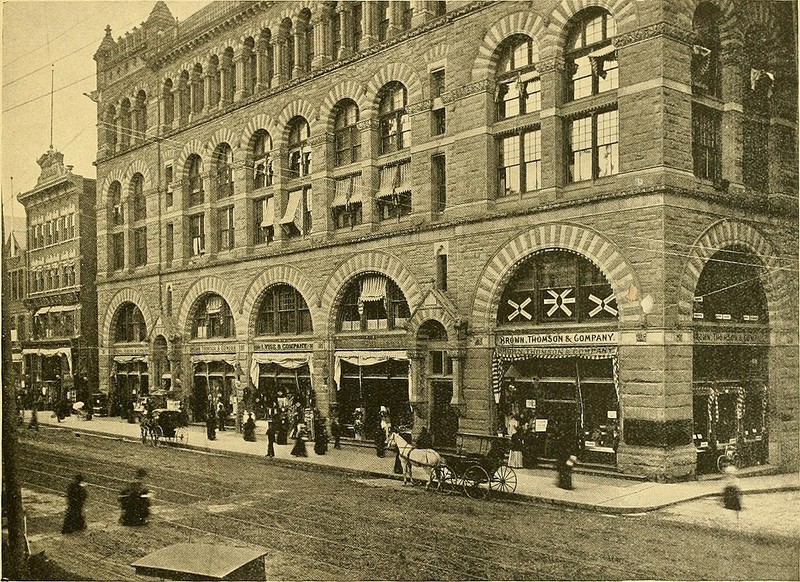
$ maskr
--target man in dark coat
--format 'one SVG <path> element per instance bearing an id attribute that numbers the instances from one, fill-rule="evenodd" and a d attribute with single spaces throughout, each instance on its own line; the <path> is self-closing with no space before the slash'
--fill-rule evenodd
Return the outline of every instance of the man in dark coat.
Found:
<path id="1" fill-rule="evenodd" d="M 419 435 L 416 440 L 416 448 L 423 449 L 429 449 L 433 448 L 433 444 L 431 435 L 427 427 L 423 426 Z"/>
<path id="2" fill-rule="evenodd" d="M 149 517 L 150 507 L 149 490 L 143 485 L 143 480 L 146 475 L 146 470 L 139 468 L 136 472 L 135 480 L 128 484 L 121 492 L 119 500 L 122 509 L 122 513 L 120 517 L 120 524 L 128 526 L 138 526 L 145 525 Z"/>
<path id="3" fill-rule="evenodd" d="M 341 435 L 341 427 L 337 418 L 333 416 L 331 423 L 331 433 L 334 440 L 334 449 L 341 449 L 340 441 Z"/>
<path id="4" fill-rule="evenodd" d="M 212 409 L 208 414 L 206 419 L 206 423 L 207 435 L 208 440 L 216 440 L 216 417 Z"/>
<path id="5" fill-rule="evenodd" d="M 67 507 L 62 528 L 62 534 L 67 534 L 87 529 L 83 510 L 87 495 L 81 473 L 75 475 L 73 481 L 68 485 L 67 492 Z"/>
<path id="6" fill-rule="evenodd" d="M 223 404 L 219 402 L 217 416 L 218 414 L 218 431 L 225 431 L 225 422 L 227 415 L 227 413 Z"/>
<path id="7" fill-rule="evenodd" d="M 267 436 L 268 438 L 267 457 L 274 457 L 275 455 L 274 445 L 276 440 L 276 436 L 275 421 L 271 420 L 268 420 Z"/>
<path id="8" fill-rule="evenodd" d="M 563 489 L 569 490 L 573 489 L 572 476 L 572 472 L 576 461 L 574 435 L 568 423 L 561 421 L 556 424 L 554 432 L 554 436 L 556 441 L 556 459 L 558 475 L 557 486 Z"/>
<path id="9" fill-rule="evenodd" d="M 327 452 L 329 439 L 327 432 L 325 419 L 321 419 L 317 421 L 315 429 L 315 435 L 314 452 L 318 455 L 323 455 Z"/>

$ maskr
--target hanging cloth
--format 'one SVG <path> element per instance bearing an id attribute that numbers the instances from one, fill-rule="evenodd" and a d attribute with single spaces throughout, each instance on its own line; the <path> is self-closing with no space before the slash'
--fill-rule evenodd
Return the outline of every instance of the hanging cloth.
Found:
<path id="1" fill-rule="evenodd" d="M 369 275 L 362 278 L 360 282 L 360 288 L 359 301 L 363 302 L 378 301 L 383 301 L 386 296 L 386 278 L 380 275 Z"/>

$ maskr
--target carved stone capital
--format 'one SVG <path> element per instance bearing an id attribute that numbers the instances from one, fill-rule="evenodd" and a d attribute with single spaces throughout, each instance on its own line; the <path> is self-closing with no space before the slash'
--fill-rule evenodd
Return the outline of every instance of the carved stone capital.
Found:
<path id="1" fill-rule="evenodd" d="M 333 141 L 333 136 L 327 133 L 315 135 L 308 139 L 309 144 L 312 146 L 317 146 L 325 144 Z"/>
<path id="2" fill-rule="evenodd" d="M 431 100 L 422 100 L 422 101 L 405 106 L 407 112 L 412 115 L 431 110 Z"/>
<path id="3" fill-rule="evenodd" d="M 369 118 L 370 119 L 365 119 L 358 121 L 356 125 L 357 129 L 361 131 L 379 129 L 379 122 L 377 119 Z"/>
<path id="4" fill-rule="evenodd" d="M 483 79 L 476 82 L 461 86 L 447 92 L 442 95 L 442 99 L 444 103 L 450 104 L 467 97 L 481 93 L 489 92 L 493 83 L 488 79 Z"/>
<path id="5" fill-rule="evenodd" d="M 542 60 L 537 63 L 536 68 L 540 73 L 559 72 L 565 70 L 565 63 L 563 57 L 559 56 L 558 56 Z"/>

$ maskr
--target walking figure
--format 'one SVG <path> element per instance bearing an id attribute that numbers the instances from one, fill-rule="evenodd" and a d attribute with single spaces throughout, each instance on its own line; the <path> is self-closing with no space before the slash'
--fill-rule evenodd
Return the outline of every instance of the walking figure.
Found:
<path id="1" fill-rule="evenodd" d="M 273 420 L 269 420 L 268 423 L 267 433 L 268 441 L 267 453 L 267 457 L 274 457 L 275 455 L 274 445 L 276 440 L 276 432 L 275 425 Z"/>
<path id="2" fill-rule="evenodd" d="M 206 422 L 207 436 L 208 440 L 216 440 L 216 418 L 213 410 L 210 410 L 207 415 Z"/>
<path id="3" fill-rule="evenodd" d="M 727 509 L 736 511 L 737 519 L 742 508 L 741 499 L 741 491 L 737 482 L 736 475 L 736 466 L 730 465 L 725 468 L 726 480 L 722 495 L 723 506 Z"/>
<path id="4" fill-rule="evenodd" d="M 143 480 L 146 475 L 146 471 L 140 468 L 136 470 L 135 480 L 128 484 L 121 492 L 118 498 L 122 512 L 120 518 L 120 524 L 127 526 L 138 526 L 145 525 L 149 519 L 150 507 L 150 495 L 148 490 L 144 485 Z"/>
<path id="5" fill-rule="evenodd" d="M 82 475 L 78 472 L 67 488 L 67 507 L 62 528 L 62 534 L 66 534 L 86 530 L 86 522 L 83 510 L 87 495 Z"/>
<path id="6" fill-rule="evenodd" d="M 37 410 L 37 406 L 35 403 L 31 411 L 31 418 L 28 425 L 28 430 L 35 430 L 38 432 L 39 428 L 38 415 Z"/>
<path id="7" fill-rule="evenodd" d="M 245 441 L 252 442 L 256 442 L 256 425 L 252 413 L 248 413 L 248 418 L 244 425 L 243 430 L 243 437 Z"/>
<path id="8" fill-rule="evenodd" d="M 334 449 L 341 449 L 340 439 L 341 437 L 341 427 L 337 418 L 333 417 L 331 421 L 331 433 L 333 437 L 334 441 Z"/>

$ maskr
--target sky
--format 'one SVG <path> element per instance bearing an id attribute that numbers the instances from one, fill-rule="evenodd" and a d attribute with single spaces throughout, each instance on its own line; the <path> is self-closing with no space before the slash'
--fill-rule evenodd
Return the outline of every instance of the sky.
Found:
<path id="1" fill-rule="evenodd" d="M 96 104 L 83 94 L 95 89 L 96 62 L 92 58 L 104 36 L 105 26 L 110 25 L 115 40 L 146 20 L 157 0 L 141 1 L 108 0 L 104 2 L 12 0 L 2 4 L 2 156 L 2 179 L 0 183 L 6 227 L 24 228 L 24 209 L 16 200 L 16 194 L 34 188 L 40 171 L 36 161 L 50 146 L 50 106 L 51 68 L 53 72 L 53 147 L 64 154 L 64 163 L 74 166 L 73 172 L 91 178 L 97 177 L 93 163 L 97 152 Z M 166 0 L 172 14 L 181 22 L 208 2 L 192 0 Z"/>

